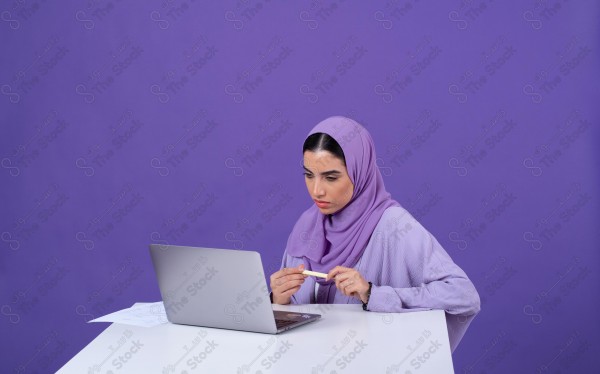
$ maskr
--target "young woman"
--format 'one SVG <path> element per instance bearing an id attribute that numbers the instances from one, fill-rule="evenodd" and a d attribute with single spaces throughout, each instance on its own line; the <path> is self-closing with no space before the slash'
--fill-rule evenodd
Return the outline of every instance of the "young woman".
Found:
<path id="1" fill-rule="evenodd" d="M 310 133 L 303 146 L 303 167 L 308 192 L 315 203 L 301 215 L 290 234 L 280 270 L 270 276 L 273 302 L 278 304 L 339 303 L 362 303 L 365 310 L 380 312 L 398 312 L 433 309 L 445 309 L 452 352 L 455 349 L 471 321 L 480 309 L 480 300 L 475 287 L 463 271 L 452 260 L 436 239 L 393 199 L 385 189 L 382 177 L 377 166 L 373 142 L 369 133 L 355 121 L 344 117 L 331 117 L 318 124 Z M 303 275 L 304 269 L 328 274 L 326 279 Z"/>

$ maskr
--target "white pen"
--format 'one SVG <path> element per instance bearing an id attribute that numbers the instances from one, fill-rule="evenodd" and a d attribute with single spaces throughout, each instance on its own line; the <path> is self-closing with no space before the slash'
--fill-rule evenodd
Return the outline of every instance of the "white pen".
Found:
<path id="1" fill-rule="evenodd" d="M 324 278 L 327 278 L 327 274 L 325 273 L 316 272 L 307 270 L 304 270 L 302 273 L 302 274 L 307 275 Z"/>

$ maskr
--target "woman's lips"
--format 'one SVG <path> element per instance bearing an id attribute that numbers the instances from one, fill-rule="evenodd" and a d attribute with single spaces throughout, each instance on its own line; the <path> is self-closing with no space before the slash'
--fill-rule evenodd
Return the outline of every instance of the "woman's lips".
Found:
<path id="1" fill-rule="evenodd" d="M 314 200 L 316 205 L 320 208 L 328 208 L 331 204 L 331 203 L 324 201 Z"/>

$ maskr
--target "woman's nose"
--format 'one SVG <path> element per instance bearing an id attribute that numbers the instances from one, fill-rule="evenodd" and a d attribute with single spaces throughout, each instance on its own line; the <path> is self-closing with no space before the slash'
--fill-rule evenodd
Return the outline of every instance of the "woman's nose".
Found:
<path id="1" fill-rule="evenodd" d="M 322 187 L 322 185 L 319 181 L 315 181 L 313 187 L 313 195 L 316 197 L 320 197 L 324 195 L 324 191 Z"/>

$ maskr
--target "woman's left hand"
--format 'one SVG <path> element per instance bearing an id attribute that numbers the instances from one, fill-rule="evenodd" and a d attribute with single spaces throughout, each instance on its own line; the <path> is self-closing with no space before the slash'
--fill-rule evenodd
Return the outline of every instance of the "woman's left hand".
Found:
<path id="1" fill-rule="evenodd" d="M 337 289 L 347 296 L 357 297 L 363 303 L 367 302 L 367 293 L 369 288 L 369 284 L 357 270 L 340 266 L 337 266 L 328 273 L 327 280 L 334 279 Z"/>

